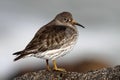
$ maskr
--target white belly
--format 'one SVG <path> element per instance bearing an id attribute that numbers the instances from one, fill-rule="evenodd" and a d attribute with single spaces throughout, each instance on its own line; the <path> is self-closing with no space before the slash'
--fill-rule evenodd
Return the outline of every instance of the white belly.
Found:
<path id="1" fill-rule="evenodd" d="M 48 59 L 55 60 L 55 59 L 60 57 L 66 55 L 68 51 L 69 52 L 72 48 L 72 46 L 69 46 L 69 47 L 57 49 L 53 50 L 49 50 L 42 53 L 38 53 L 34 54 L 35 57 L 40 58 Z"/>
<path id="2" fill-rule="evenodd" d="M 76 42 L 77 41 L 73 42 L 72 42 L 68 45 L 70 46 L 64 47 L 64 46 L 59 49 L 49 50 L 46 51 L 41 53 L 42 52 L 38 53 L 37 53 L 31 56 L 33 56 L 39 58 L 48 59 L 55 60 L 55 59 L 65 55 L 70 51 L 71 51 Z"/>

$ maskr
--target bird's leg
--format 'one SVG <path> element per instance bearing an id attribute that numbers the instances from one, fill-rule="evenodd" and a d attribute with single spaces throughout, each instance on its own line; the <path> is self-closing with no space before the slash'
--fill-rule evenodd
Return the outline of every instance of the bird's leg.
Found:
<path id="1" fill-rule="evenodd" d="M 49 64 L 48 59 L 46 59 L 47 70 L 50 71 L 51 70 Z"/>
<path id="2" fill-rule="evenodd" d="M 53 60 L 53 64 L 54 68 L 53 69 L 57 71 L 61 71 L 65 72 L 66 70 L 62 68 L 58 68 L 56 64 L 56 62 L 57 61 Z"/>

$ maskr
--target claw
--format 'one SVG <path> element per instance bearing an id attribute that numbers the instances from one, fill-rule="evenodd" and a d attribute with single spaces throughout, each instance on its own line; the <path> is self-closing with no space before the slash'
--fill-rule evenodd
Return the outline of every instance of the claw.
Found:
<path id="1" fill-rule="evenodd" d="M 66 72 L 66 70 L 62 68 L 58 68 L 56 64 L 56 62 L 57 61 L 53 60 L 53 64 L 54 66 L 53 70 L 57 71 Z"/>

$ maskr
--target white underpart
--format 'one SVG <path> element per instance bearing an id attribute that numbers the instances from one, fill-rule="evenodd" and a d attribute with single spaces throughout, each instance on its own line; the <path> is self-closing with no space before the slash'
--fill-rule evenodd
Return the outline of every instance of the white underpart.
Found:
<path id="1" fill-rule="evenodd" d="M 64 45 L 64 46 L 58 49 L 54 49 L 54 50 L 47 50 L 47 51 L 41 53 L 41 52 L 37 53 L 31 56 L 37 57 L 37 58 L 43 58 L 43 59 L 51 59 L 51 60 L 55 60 L 57 58 L 61 57 L 62 56 L 66 55 L 70 50 L 72 50 L 73 46 L 75 45 L 76 41 L 74 42 L 74 41 L 69 44 L 69 46 L 65 47 L 66 45 Z M 68 45 L 68 44 L 67 45 Z"/>
<path id="2" fill-rule="evenodd" d="M 69 46 L 69 47 L 57 49 L 51 50 L 46 51 L 42 53 L 38 53 L 34 55 L 35 57 L 47 59 L 55 60 L 55 59 L 60 57 L 66 55 L 66 53 L 72 49 L 72 46 Z"/>

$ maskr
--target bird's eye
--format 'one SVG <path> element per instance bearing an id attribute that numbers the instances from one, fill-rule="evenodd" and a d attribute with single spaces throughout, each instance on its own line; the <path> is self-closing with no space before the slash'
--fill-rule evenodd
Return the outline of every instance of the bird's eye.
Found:
<path id="1" fill-rule="evenodd" d="M 65 19 L 64 17 L 64 21 L 67 22 L 70 20 L 66 18 Z"/>

